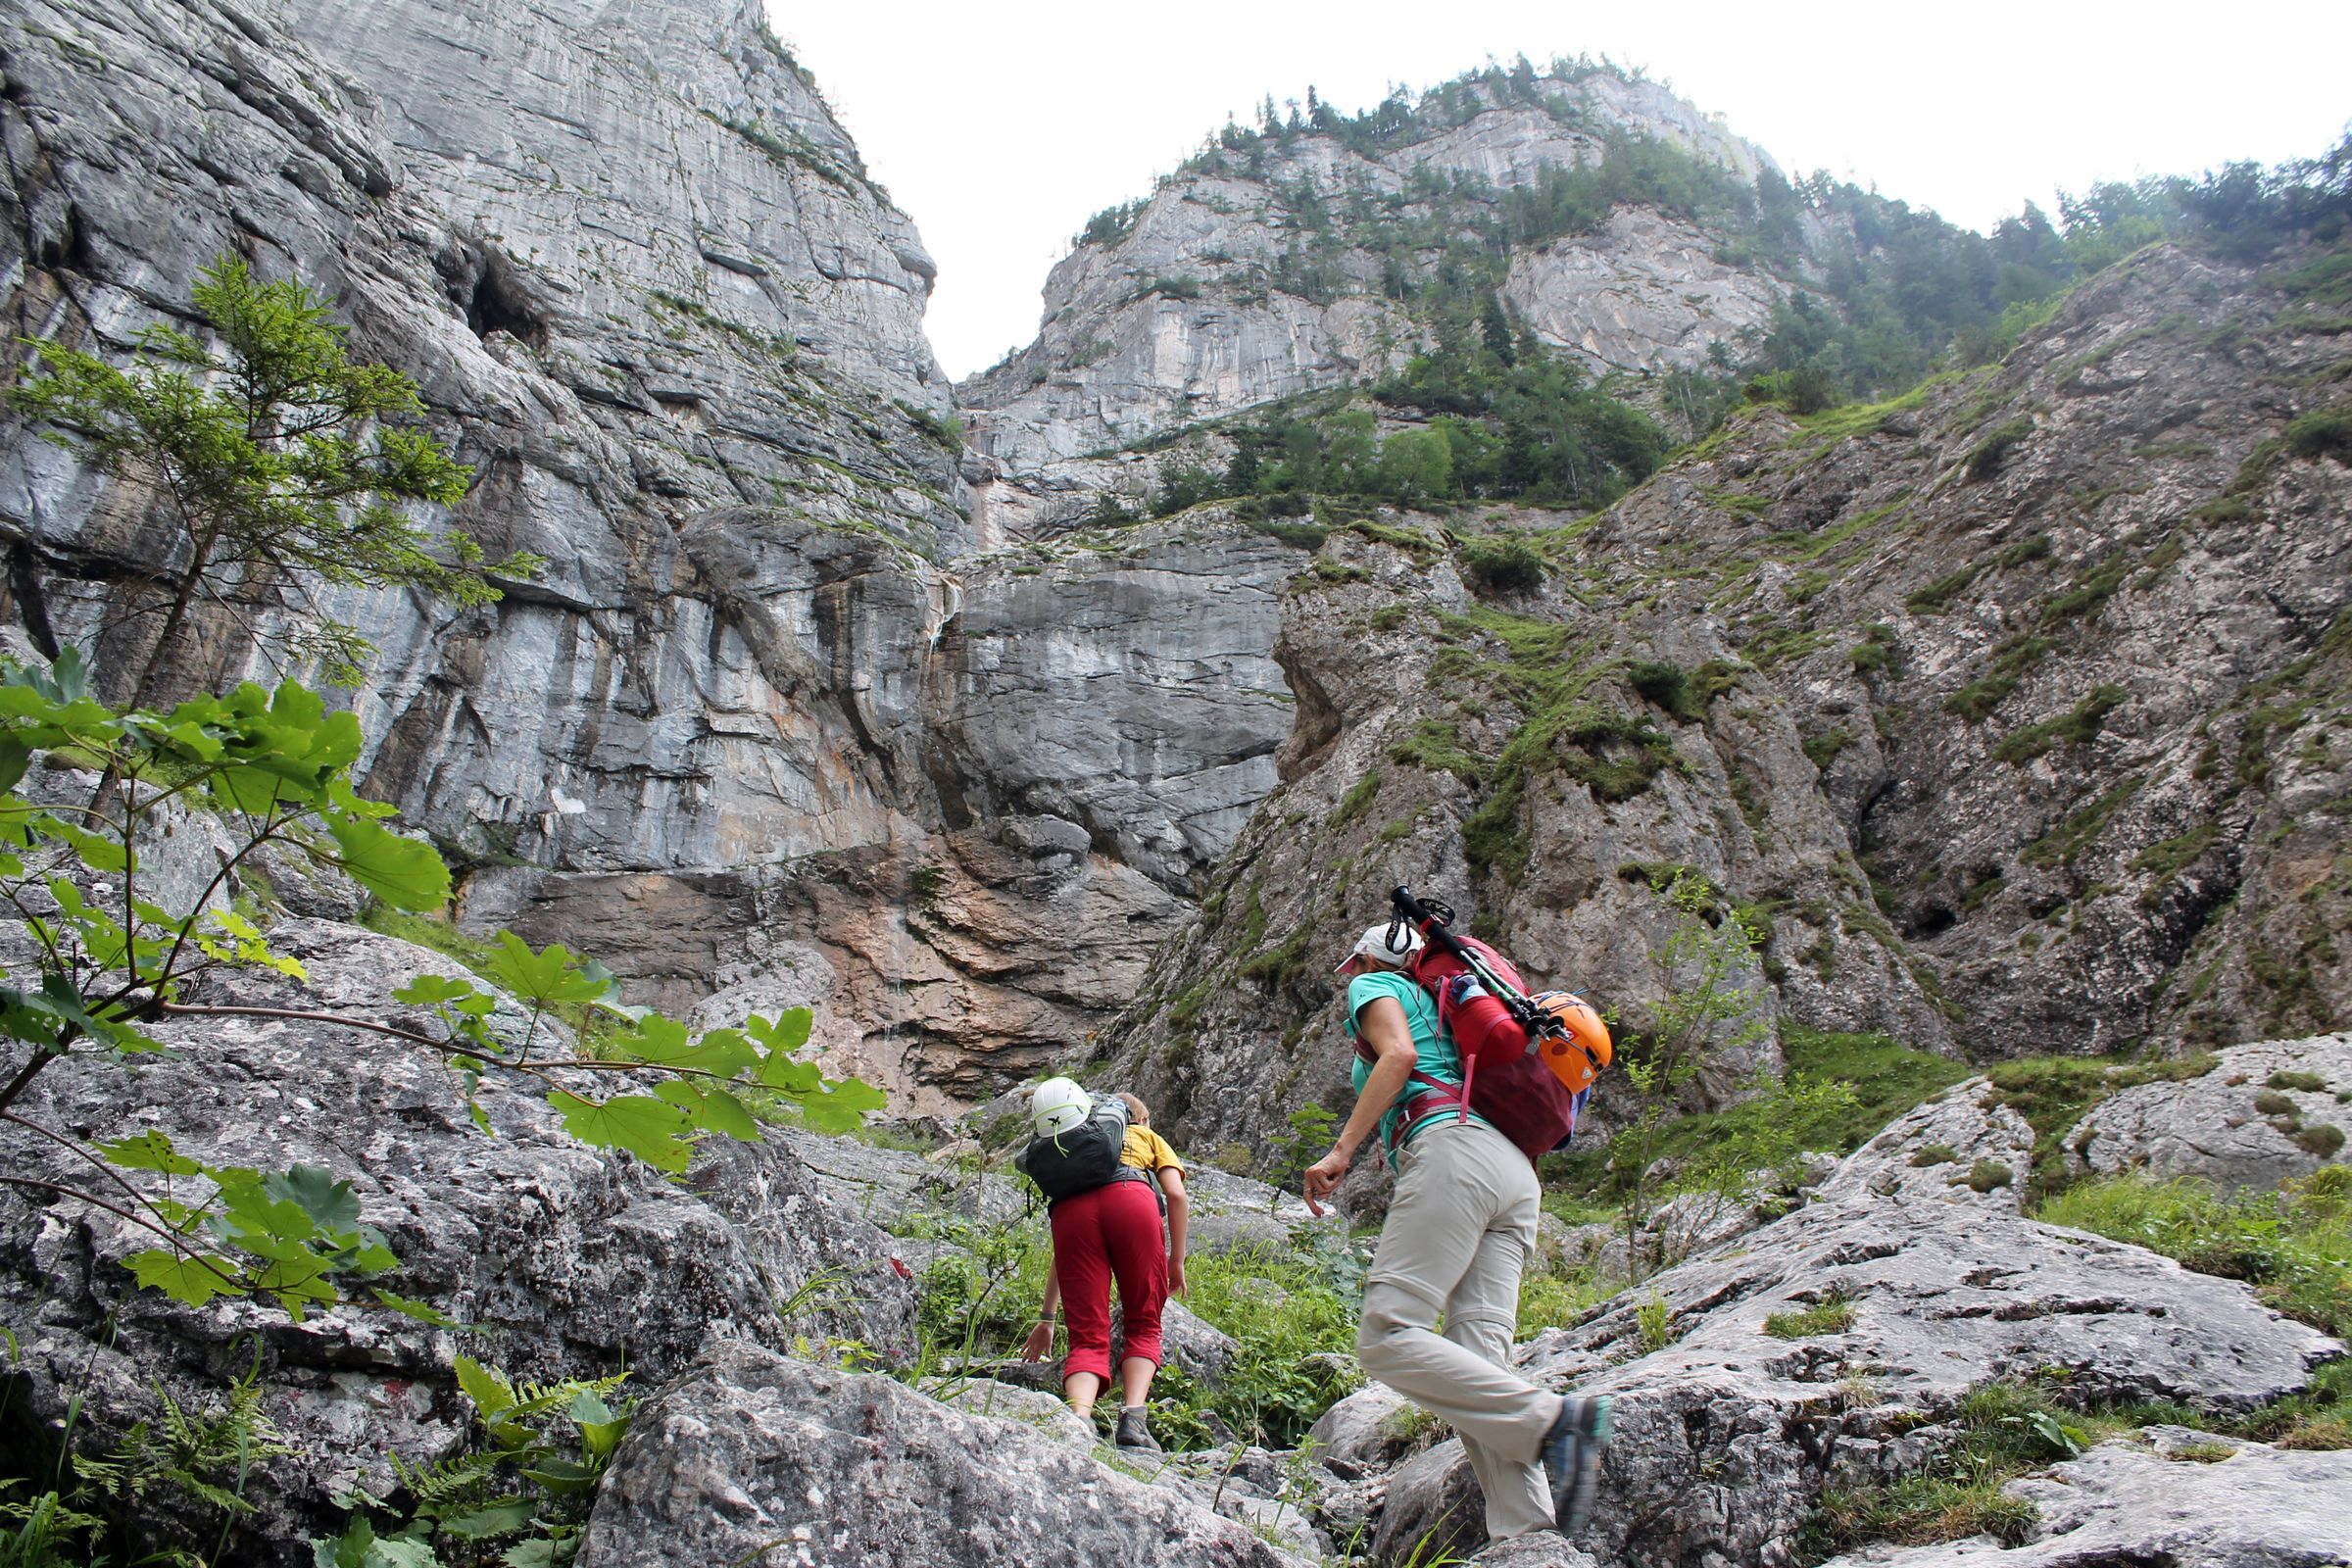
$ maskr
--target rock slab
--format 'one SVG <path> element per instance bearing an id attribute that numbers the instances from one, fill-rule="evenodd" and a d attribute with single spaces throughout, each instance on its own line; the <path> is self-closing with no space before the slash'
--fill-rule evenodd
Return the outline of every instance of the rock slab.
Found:
<path id="1" fill-rule="evenodd" d="M 579 1568 L 701 1568 L 760 1558 L 820 1568 L 1023 1568 L 1048 1551 L 1055 1561 L 1116 1563 L 1144 1568 L 1280 1568 L 1298 1562 L 1245 1528 L 1176 1494 L 1104 1466 L 1025 1424 L 950 1408 L 889 1378 L 824 1368 L 744 1343 L 720 1344 L 637 1416 L 603 1488 L 578 1559 Z"/>

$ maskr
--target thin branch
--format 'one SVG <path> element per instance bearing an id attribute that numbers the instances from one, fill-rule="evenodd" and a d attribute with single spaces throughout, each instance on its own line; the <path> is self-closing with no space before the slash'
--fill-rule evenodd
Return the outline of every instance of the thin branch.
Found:
<path id="1" fill-rule="evenodd" d="M 0 1087 L 0 1111 L 4 1111 L 49 1062 L 66 1054 L 72 1038 L 69 1034 L 54 1048 L 35 1045 L 28 1060 L 5 1087 Z M 69 1023 L 64 1027 L 71 1031 L 76 1027 Z"/>
<path id="2" fill-rule="evenodd" d="M 0 1119 L 24 1128 L 59 1145 L 95 1167 L 123 1189 L 135 1201 L 152 1210 L 154 1206 L 151 1200 L 124 1177 L 117 1168 L 90 1152 L 88 1148 L 79 1142 L 9 1111 L 0 1110 Z"/>
<path id="3" fill-rule="evenodd" d="M 657 1071 L 682 1077 L 706 1078 L 727 1083 L 740 1082 L 736 1076 L 699 1067 L 652 1061 L 612 1061 L 579 1057 L 524 1063 L 504 1055 L 430 1037 L 403 1027 L 320 1011 L 261 1006 L 158 1002 L 149 1010 L 166 1016 L 246 1016 L 320 1023 L 386 1035 L 438 1052 L 556 1083 L 551 1073 L 565 1070 L 630 1073 Z"/>
<path id="4" fill-rule="evenodd" d="M 206 904 L 231 873 L 247 857 L 266 843 L 272 842 L 279 828 L 285 824 L 275 820 L 275 809 L 282 802 L 272 793 L 270 810 L 258 835 L 254 836 L 220 866 L 200 895 L 189 917 L 181 923 L 178 935 L 166 958 L 162 974 L 165 980 L 172 978 L 172 969 L 201 919 Z"/>
<path id="5" fill-rule="evenodd" d="M 161 1237 L 171 1244 L 175 1253 L 191 1259 L 236 1291 L 245 1292 L 256 1288 L 249 1282 L 222 1272 L 208 1259 L 188 1247 L 183 1236 L 83 1191 L 61 1184 L 0 1172 L 0 1184 L 55 1193 L 66 1198 L 88 1203 Z"/>

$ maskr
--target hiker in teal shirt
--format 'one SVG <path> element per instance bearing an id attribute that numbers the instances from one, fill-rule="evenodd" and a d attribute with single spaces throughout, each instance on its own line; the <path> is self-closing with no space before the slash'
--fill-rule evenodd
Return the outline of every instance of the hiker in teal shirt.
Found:
<path id="1" fill-rule="evenodd" d="M 1460 1054 L 1423 986 L 1408 973 L 1423 944 L 1409 924 L 1369 927 L 1338 967 L 1347 980 L 1345 1029 L 1357 1046 L 1351 1073 L 1358 1097 L 1331 1151 L 1303 1174 L 1304 1197 L 1315 1214 L 1350 1168 L 1354 1152 L 1377 1128 L 1397 1177 L 1363 1298 L 1356 1351 L 1365 1372 L 1454 1427 L 1483 1494 L 1488 1536 L 1497 1541 L 1548 1528 L 1576 1534 L 1590 1513 L 1608 1438 L 1608 1399 L 1555 1394 L 1525 1379 L 1511 1364 L 1519 1286 L 1537 1238 L 1542 1189 L 1529 1158 L 1486 1119 L 1460 1105 Z M 1431 1096 L 1455 1101 L 1411 1120 L 1414 1102 Z"/>
<path id="2" fill-rule="evenodd" d="M 1346 1033 L 1356 1040 L 1359 1016 L 1367 1005 L 1383 997 L 1394 999 L 1402 1010 L 1415 1047 L 1415 1072 L 1457 1090 L 1461 1082 L 1460 1055 L 1440 1023 L 1435 1003 L 1425 988 L 1394 969 L 1367 969 L 1348 981 Z M 1434 1110 L 1407 1129 L 1399 1146 L 1396 1127 L 1420 1098 L 1433 1092 L 1426 1085 L 1409 1081 L 1378 1123 L 1381 1141 L 1394 1167 L 1399 1147 L 1409 1147 L 1429 1129 L 1455 1121 L 1464 1114 L 1459 1108 Z M 1373 1062 L 1358 1053 L 1351 1063 L 1351 1087 L 1360 1095 L 1373 1070 Z M 1474 1124 L 1487 1125 L 1485 1118 L 1469 1113 Z"/>

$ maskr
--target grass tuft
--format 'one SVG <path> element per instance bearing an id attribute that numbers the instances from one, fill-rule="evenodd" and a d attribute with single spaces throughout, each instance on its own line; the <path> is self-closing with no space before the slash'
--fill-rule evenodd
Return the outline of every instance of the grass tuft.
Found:
<path id="1" fill-rule="evenodd" d="M 1764 1332 L 1775 1338 L 1791 1341 L 1824 1335 L 1843 1333 L 1852 1327 L 1856 1315 L 1854 1304 L 1842 1297 L 1833 1295 L 1820 1302 L 1796 1311 L 1769 1314 L 1764 1324 Z"/>

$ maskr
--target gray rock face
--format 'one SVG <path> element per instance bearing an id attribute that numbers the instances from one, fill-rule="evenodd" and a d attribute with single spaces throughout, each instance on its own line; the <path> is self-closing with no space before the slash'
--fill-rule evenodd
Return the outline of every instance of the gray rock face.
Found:
<path id="1" fill-rule="evenodd" d="M 701 1568 L 783 1547 L 804 1562 L 896 1568 L 1027 1564 L 1042 1547 L 1077 1558 L 1157 1565 L 1272 1568 L 1294 1561 L 1248 1529 L 1180 1494 L 1110 1470 L 1017 1422 L 950 1409 L 890 1379 L 818 1368 L 747 1344 L 721 1344 L 639 1415 L 602 1491 L 579 1558 L 582 1568 L 667 1564 Z"/>
<path id="2" fill-rule="evenodd" d="M 2152 1428 L 2146 1445 L 2112 1443 L 2004 1490 L 2034 1502 L 2042 1514 L 2034 1538 L 2012 1549 L 1982 1539 L 1947 1545 L 1862 1553 L 1830 1560 L 1838 1568 L 1874 1562 L 1895 1568 L 1950 1568 L 1998 1562 L 2012 1568 L 2097 1568 L 2120 1563 L 2163 1563 L 2176 1568 L 2332 1568 L 2352 1555 L 2352 1453 L 2285 1451 L 2258 1444 L 2220 1444 L 2228 1456 L 2217 1457 L 2213 1439 L 2178 1428 Z"/>
<path id="3" fill-rule="evenodd" d="M 759 887 L 728 887 L 735 867 L 899 850 L 944 825 L 926 763 L 937 640 L 959 596 L 937 563 L 964 547 L 959 479 L 935 424 L 948 403 L 918 326 L 931 271 L 909 225 L 864 177 L 852 147 L 750 5 L 685 0 L 534 8 L 528 22 L 472 0 L 291 8 L 265 18 L 213 6 L 110 8 L 47 0 L 0 19 L 11 88 L 0 122 L 10 152 L 0 220 L 24 236 L 0 281 L 18 326 L 115 353 L 157 315 L 182 312 L 197 268 L 226 249 L 335 295 L 355 351 L 416 377 L 433 429 L 479 476 L 454 518 L 492 548 L 536 550 L 551 565 L 493 608 L 457 614 L 396 595 L 326 594 L 322 608 L 368 629 L 381 653 L 353 702 L 368 733 L 367 784 L 443 841 L 499 868 L 467 903 L 539 931 L 599 902 L 620 906 L 551 934 L 609 958 L 641 1000 L 677 1006 L 767 972 Z M 13 427 L 0 448 L 0 531 L 32 552 L 19 587 L 64 640 L 88 642 L 130 608 L 127 566 L 173 551 L 155 499 Z M 1010 983 L 967 1008 L 1031 1056 L 1099 1026 L 1167 912 L 1166 895 L 1114 887 L 1107 900 L 1073 898 L 1065 917 L 1101 913 L 1126 946 L 1070 978 Z M 923 941 L 902 936 L 912 953 L 872 978 L 847 963 L 832 1043 L 849 1050 L 906 1021 L 859 1009 L 922 968 Z M 177 661 L 186 686 L 270 673 L 250 638 L 206 622 Z M 1073 945 L 1052 905 L 1076 877 L 1039 879 L 1025 854 L 993 881 L 1004 902 Z M 136 667 L 124 632 L 100 641 L 100 669 Z M 1194 801 L 1191 855 L 1214 855 L 1217 832 Z M 200 130 L 163 113 L 176 103 L 202 105 Z M 970 974 L 969 940 L 939 970 Z M 1020 968 L 990 957 L 990 982 Z"/>
<path id="4" fill-rule="evenodd" d="M 1710 346 L 1766 329 L 1784 289 L 1773 280 L 1714 260 L 1715 243 L 1699 229 L 1646 209 L 1617 210 L 1597 234 L 1514 254 L 1500 295 L 1508 307 L 1543 340 L 1574 351 L 1596 373 L 1698 367 L 1706 362 Z"/>
<path id="5" fill-rule="evenodd" d="M 436 1056 L 381 1036 L 277 1019 L 210 1019 L 154 1026 L 172 1054 L 131 1067 L 82 1056 L 51 1065 L 15 1108 L 28 1120 L 97 1142 L 159 1127 L 192 1157 L 275 1171 L 305 1161 L 353 1180 L 364 1222 L 380 1228 L 401 1263 L 388 1288 L 430 1304 L 476 1331 L 467 1340 L 371 1305 L 343 1304 L 295 1325 L 279 1307 L 224 1298 L 196 1309 L 135 1288 L 120 1261 L 154 1238 L 96 1207 L 11 1188 L 0 1196 L 0 1314 L 18 1343 L 18 1405 L 54 1444 L 75 1392 L 88 1387 L 76 1441 L 103 1446 L 154 1411 L 153 1377 L 194 1409 L 260 1356 L 268 1413 L 302 1450 L 256 1476 L 265 1536 L 289 1544 L 327 1522 L 327 1497 L 354 1482 L 384 1495 L 397 1484 L 387 1454 L 425 1464 L 458 1450 L 471 1421 L 451 1375 L 459 1351 L 532 1380 L 601 1374 L 626 1366 L 646 1389 L 677 1373 L 712 1337 L 789 1344 L 796 1334 L 859 1338 L 891 1357 L 911 1354 L 915 1294 L 885 1235 L 826 1195 L 782 1143 L 711 1146 L 682 1181 L 574 1143 L 545 1102 L 516 1087 L 482 1089 L 493 1134 L 473 1128 L 454 1076 Z M 349 1010 L 362 1017 L 410 1017 L 385 997 L 418 973 L 455 973 L 448 961 L 405 943 L 326 922 L 287 921 L 271 932 L 276 948 L 307 965 L 307 983 L 231 973 L 208 980 L 198 1000 L 222 1004 Z M 10 1171 L 74 1185 L 89 1174 L 59 1147 L 13 1127 L 3 1141 Z"/>
<path id="6" fill-rule="evenodd" d="M 1397 224 L 1433 218 L 1428 181 L 1481 191 L 1486 205 L 1556 169 L 1596 161 L 1611 129 L 1654 136 L 1753 180 L 1768 159 L 1658 83 L 1626 81 L 1606 73 L 1538 80 L 1550 109 L 1474 84 L 1464 102 L 1479 109 L 1460 123 L 1432 122 L 1422 139 L 1360 151 L 1320 133 L 1258 152 L 1255 165 L 1226 154 L 1196 162 L 1162 184 L 1114 239 L 1080 242 L 1047 278 L 1041 334 L 1028 348 L 957 388 L 973 415 L 974 445 L 997 460 L 1011 488 L 1034 492 L 1066 461 L 1290 394 L 1378 374 L 1414 351 L 1420 336 L 1368 235 L 1373 212 Z M 1542 336 L 1578 351 L 1596 370 L 1699 365 L 1711 344 L 1763 322 L 1786 284 L 1712 262 L 1710 242 L 1690 226 L 1628 212 L 1599 235 L 1524 249 L 1514 258 L 1505 296 Z M 1432 261 L 1405 250 L 1403 265 L 1417 282 Z"/>
<path id="7" fill-rule="evenodd" d="M 2338 1159 L 2346 1135 L 2352 1133 L 2352 1112 L 2340 1096 L 2352 1091 L 2352 1038 L 2338 1035 L 2287 1042 L 2264 1042 L 2222 1051 L 2212 1073 L 2180 1083 L 2144 1085 L 2116 1094 L 2085 1116 L 2068 1147 L 2075 1157 L 2102 1175 L 2141 1169 L 2156 1177 L 2196 1176 L 2226 1191 L 2243 1189 L 2269 1191 Z"/>
<path id="8" fill-rule="evenodd" d="M 376 97 L 399 164 L 398 187 L 488 240 L 490 269 L 550 279 L 565 317 L 643 318 L 657 286 L 746 331 L 808 351 L 875 391 L 936 411 L 946 407 L 940 375 L 921 332 L 921 314 L 937 271 L 910 223 L 874 182 L 807 74 L 774 40 L 760 7 L 731 0 L 631 0 L 618 6 L 541 0 L 518 13 L 464 0 L 429 0 L 354 9 L 315 0 L 286 8 L 293 33 Z M 651 400 L 688 404 L 707 385 L 687 355 L 667 378 L 656 371 L 640 384 Z"/>
<path id="9" fill-rule="evenodd" d="M 1283 586 L 1300 564 L 1299 551 L 1243 526 L 1163 524 L 1088 541 L 1079 549 L 1013 554 L 975 570 L 942 652 L 944 685 L 936 776 L 952 816 L 1045 815 L 1076 824 L 1094 845 L 1167 886 L 1183 887 L 1231 847 L 1250 811 L 1276 784 L 1274 754 L 1291 732 L 1293 701 L 1273 653 L 1281 618 Z"/>

